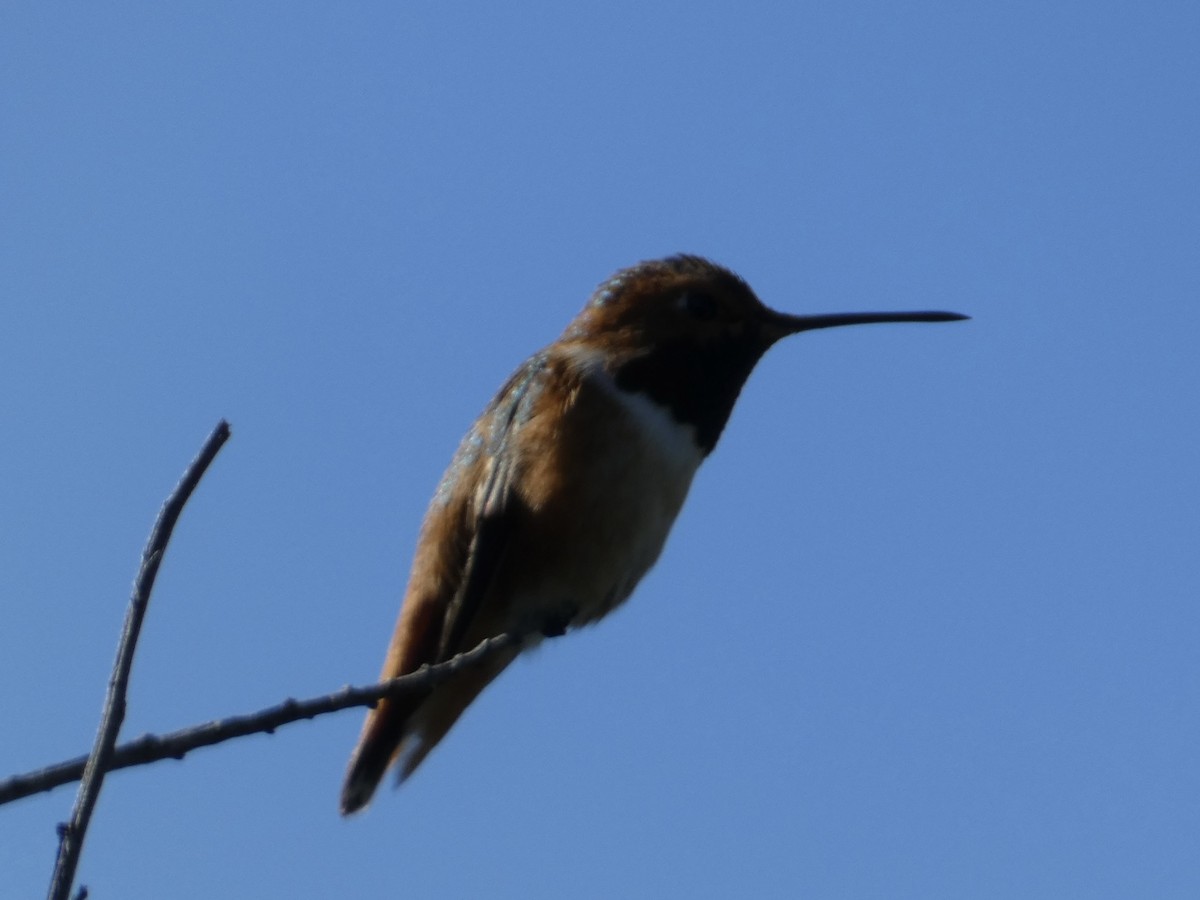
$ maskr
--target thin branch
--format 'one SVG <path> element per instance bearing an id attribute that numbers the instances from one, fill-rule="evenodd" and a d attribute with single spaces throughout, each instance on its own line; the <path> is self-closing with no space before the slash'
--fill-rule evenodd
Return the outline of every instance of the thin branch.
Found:
<path id="1" fill-rule="evenodd" d="M 147 764 L 165 759 L 180 759 L 191 750 L 258 733 L 270 733 L 284 725 L 353 707 L 372 706 L 383 698 L 399 698 L 425 692 L 467 669 L 479 665 L 498 653 L 519 645 L 522 636 L 506 633 L 485 640 L 474 648 L 437 665 L 425 666 L 411 674 L 367 686 L 343 688 L 336 692 L 300 701 L 289 699 L 254 713 L 232 717 L 182 729 L 165 735 L 145 735 L 115 748 L 108 764 L 108 771 Z M 46 768 L 8 778 L 0 783 L 0 806 L 80 779 L 89 757 L 82 756 Z"/>
<path id="2" fill-rule="evenodd" d="M 161 510 L 142 557 L 142 562 L 128 607 L 100 726 L 93 749 L 86 762 L 79 791 L 70 822 L 60 827 L 59 850 L 48 896 L 52 900 L 68 900 L 87 829 L 106 774 L 124 716 L 129 677 L 137 642 L 159 566 L 175 525 L 184 506 L 217 453 L 230 436 L 229 424 L 222 419 L 210 435 Z"/>

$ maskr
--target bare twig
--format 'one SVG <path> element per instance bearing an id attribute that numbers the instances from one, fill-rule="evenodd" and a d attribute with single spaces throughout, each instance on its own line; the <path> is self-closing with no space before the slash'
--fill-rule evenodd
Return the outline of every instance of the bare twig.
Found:
<path id="1" fill-rule="evenodd" d="M 384 697 L 398 698 L 428 691 L 466 669 L 478 665 L 506 649 L 519 645 L 522 636 L 505 633 L 483 641 L 473 649 L 433 666 L 425 666 L 411 674 L 364 687 L 346 687 L 336 692 L 300 701 L 289 699 L 254 713 L 232 717 L 182 729 L 165 735 L 145 735 L 115 748 L 108 764 L 108 771 L 146 764 L 170 758 L 179 759 L 192 750 L 257 733 L 271 733 L 280 726 L 353 707 L 373 705 Z M 89 757 L 82 756 L 40 770 L 11 777 L 0 783 L 0 805 L 45 791 L 80 779 Z"/>
<path id="2" fill-rule="evenodd" d="M 230 436 L 229 424 L 222 419 L 210 435 L 161 510 L 146 547 L 127 611 L 99 730 L 93 749 L 86 762 L 79 791 L 70 822 L 61 826 L 59 850 L 48 896 L 52 900 L 66 900 L 70 893 L 87 829 L 107 771 L 125 713 L 126 696 L 134 652 L 157 572 L 174 527 L 184 506 L 218 451 Z"/>

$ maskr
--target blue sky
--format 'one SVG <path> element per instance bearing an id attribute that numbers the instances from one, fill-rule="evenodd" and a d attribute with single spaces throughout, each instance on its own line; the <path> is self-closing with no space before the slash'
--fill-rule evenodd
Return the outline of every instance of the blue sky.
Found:
<path id="1" fill-rule="evenodd" d="M 968 324 L 842 329 L 800 336 L 773 349 L 752 377 L 718 449 L 702 469 L 663 558 L 626 607 L 596 628 L 550 643 L 495 684 L 401 793 L 385 791 L 365 816 L 339 820 L 336 793 L 361 717 L 349 712 L 109 778 L 79 872 L 97 897 L 854 897 L 1195 897 L 1200 891 L 1200 584 L 1197 390 L 1200 322 L 1200 8 L 1193 3 L 443 4 L 19 4 L 0 10 L 0 401 L 1 607 L 0 774 L 83 753 L 92 740 L 136 561 L 158 507 L 215 421 L 227 416 L 235 432 L 186 511 L 163 567 L 135 666 L 125 736 L 162 731 L 375 677 L 390 632 L 423 508 L 460 435 L 515 364 L 555 335 L 612 269 L 671 252 L 703 253 L 739 271 L 769 304 L 794 312 L 948 307 L 974 316 Z M 0 894 L 44 893 L 72 788 L 0 808 Z"/>

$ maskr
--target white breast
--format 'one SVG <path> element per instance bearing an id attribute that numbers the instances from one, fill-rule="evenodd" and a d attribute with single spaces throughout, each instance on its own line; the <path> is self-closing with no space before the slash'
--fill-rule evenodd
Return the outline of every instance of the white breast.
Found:
<path id="1" fill-rule="evenodd" d="M 647 395 L 620 389 L 600 358 L 583 347 L 570 348 L 570 362 L 589 388 L 587 453 L 570 461 L 576 475 L 569 488 L 574 515 L 570 523 L 572 549 L 562 566 L 538 572 L 538 578 L 527 585 L 528 594 L 515 605 L 514 614 L 542 614 L 560 604 L 576 626 L 597 620 L 625 600 L 657 558 L 681 508 L 703 456 L 696 442 L 694 428 L 677 420 Z"/>
<path id="2" fill-rule="evenodd" d="M 643 437 L 648 451 L 659 457 L 658 463 L 667 466 L 668 477 L 681 478 L 688 484 L 704 458 L 698 445 L 694 426 L 677 421 L 669 410 L 643 393 L 627 391 L 619 387 L 602 364 L 600 356 L 580 351 L 574 357 L 590 382 L 600 387 L 624 409 Z"/>

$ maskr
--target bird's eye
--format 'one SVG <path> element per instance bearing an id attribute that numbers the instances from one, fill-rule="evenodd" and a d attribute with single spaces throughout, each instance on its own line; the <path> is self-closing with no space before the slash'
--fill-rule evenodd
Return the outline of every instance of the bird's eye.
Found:
<path id="1" fill-rule="evenodd" d="M 716 317 L 718 310 L 718 305 L 715 299 L 711 294 L 701 291 L 688 291 L 681 299 L 681 305 L 694 318 L 701 321 L 709 321 Z"/>

